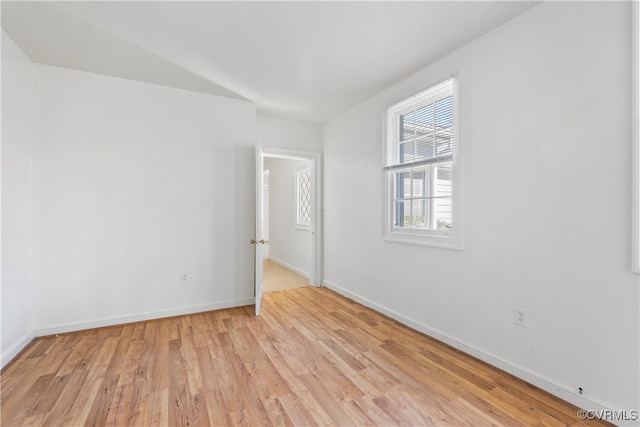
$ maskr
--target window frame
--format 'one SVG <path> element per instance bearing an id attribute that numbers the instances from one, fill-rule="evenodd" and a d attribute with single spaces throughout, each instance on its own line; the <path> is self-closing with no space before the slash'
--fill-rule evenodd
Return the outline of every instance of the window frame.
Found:
<path id="1" fill-rule="evenodd" d="M 296 229 L 311 230 L 311 217 L 313 184 L 311 181 L 312 178 L 310 165 L 304 165 L 296 168 L 295 177 L 295 183 L 296 187 L 295 194 L 296 199 L 295 206 L 296 211 L 295 214 L 296 221 L 295 225 Z M 309 177 L 309 220 L 305 222 L 301 220 L 301 176 L 306 173 Z"/>
<path id="2" fill-rule="evenodd" d="M 428 246 L 448 249 L 463 250 L 463 232 L 464 224 L 463 220 L 462 155 L 462 145 L 460 103 L 460 91 L 462 72 L 461 67 L 457 67 L 454 71 L 433 78 L 429 83 L 413 90 L 407 95 L 399 96 L 387 105 L 383 113 L 383 168 L 382 172 L 384 193 L 384 241 Z M 396 129 L 394 119 L 408 109 L 420 104 L 425 92 L 450 79 L 452 80 L 453 111 L 453 158 L 450 162 L 451 166 L 451 179 L 452 229 L 450 233 L 437 230 L 401 229 L 394 226 L 395 203 L 394 192 L 395 173 L 405 170 L 412 170 L 410 166 L 405 169 L 401 167 L 387 168 L 395 164 L 396 152 Z M 436 167 L 440 162 L 431 164 Z"/>

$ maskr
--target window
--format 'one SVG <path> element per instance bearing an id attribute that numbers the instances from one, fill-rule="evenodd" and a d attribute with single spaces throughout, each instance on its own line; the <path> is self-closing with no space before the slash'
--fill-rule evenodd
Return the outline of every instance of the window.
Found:
<path id="1" fill-rule="evenodd" d="M 386 203 L 386 239 L 391 240 L 453 248 L 461 248 L 460 242 L 459 187 L 457 183 L 459 146 L 457 128 L 456 81 L 452 77 L 390 107 L 387 113 L 386 164 L 384 168 L 387 182 Z"/>
<path id="2" fill-rule="evenodd" d="M 311 171 L 309 167 L 305 167 L 297 170 L 296 175 L 296 227 L 309 228 L 311 219 Z"/>

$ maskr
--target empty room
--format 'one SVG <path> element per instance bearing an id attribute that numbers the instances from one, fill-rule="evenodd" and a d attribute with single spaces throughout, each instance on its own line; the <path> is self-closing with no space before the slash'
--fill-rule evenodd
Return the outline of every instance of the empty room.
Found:
<path id="1" fill-rule="evenodd" d="M 0 424 L 50 426 L 291 426 L 473 426 L 640 425 L 640 253 L 639 44 L 640 8 L 634 1 L 76 1 L 1 1 L 1 153 Z"/>

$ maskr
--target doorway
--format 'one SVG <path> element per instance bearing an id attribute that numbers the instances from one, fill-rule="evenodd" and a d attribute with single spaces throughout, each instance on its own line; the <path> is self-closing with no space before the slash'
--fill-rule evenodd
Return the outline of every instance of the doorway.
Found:
<path id="1" fill-rule="evenodd" d="M 263 196 L 262 235 L 266 243 L 263 250 L 264 264 L 263 291 L 287 289 L 305 286 L 309 286 L 311 259 L 311 200 L 312 196 L 311 179 L 311 160 L 301 159 L 265 156 L 263 160 Z"/>
<path id="2" fill-rule="evenodd" d="M 263 277 L 265 268 L 263 252 L 267 252 L 270 259 L 277 255 L 276 248 L 271 241 L 274 237 L 273 218 L 274 193 L 274 170 L 270 169 L 268 174 L 264 174 L 266 159 L 280 159 L 300 161 L 306 161 L 308 180 L 307 184 L 310 189 L 308 196 L 308 203 L 301 218 L 306 220 L 309 253 L 308 260 L 308 283 L 312 286 L 320 286 L 322 282 L 322 256 L 321 185 L 322 180 L 321 171 L 321 153 L 300 151 L 263 147 L 259 143 L 256 147 L 256 210 L 255 225 L 256 237 L 249 242 L 255 246 L 255 255 L 254 260 L 255 308 L 256 316 L 259 316 L 263 297 L 264 285 Z M 265 222 L 264 181 L 268 177 L 269 184 L 268 193 L 268 212 L 269 224 L 266 239 L 263 230 Z M 297 204 L 296 213 L 302 212 Z M 297 173 L 305 168 L 296 169 Z M 293 217 L 300 219 L 297 213 Z M 288 176 L 295 181 L 296 177 Z"/>
<path id="3" fill-rule="evenodd" d="M 262 206 L 259 210 L 262 238 L 268 243 L 264 246 L 263 257 L 304 277 L 310 286 L 320 286 L 322 280 L 321 265 L 322 261 L 321 240 L 321 153 L 263 147 L 261 157 L 262 184 L 261 189 Z"/>

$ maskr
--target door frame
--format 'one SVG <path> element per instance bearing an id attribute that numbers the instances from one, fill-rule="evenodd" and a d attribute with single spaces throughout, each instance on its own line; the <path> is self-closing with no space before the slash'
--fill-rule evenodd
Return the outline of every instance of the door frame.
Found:
<path id="1" fill-rule="evenodd" d="M 311 286 L 321 286 L 323 265 L 322 236 L 322 157 L 321 153 L 317 152 L 294 150 L 262 146 L 262 150 L 260 158 L 262 166 L 265 158 L 278 158 L 296 160 L 305 160 L 310 161 L 311 165 L 312 196 L 311 203 L 312 216 L 311 221 L 311 237 L 309 282 Z M 256 212 L 259 218 L 257 220 L 262 221 L 262 211 L 261 209 Z M 263 191 L 261 188 L 256 191 Z"/>

